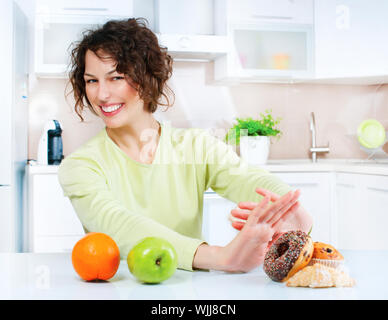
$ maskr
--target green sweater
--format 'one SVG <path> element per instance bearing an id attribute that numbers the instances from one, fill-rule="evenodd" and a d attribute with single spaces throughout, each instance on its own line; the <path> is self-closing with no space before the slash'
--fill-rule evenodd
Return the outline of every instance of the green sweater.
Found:
<path id="1" fill-rule="evenodd" d="M 193 257 L 199 245 L 205 242 L 202 238 L 203 193 L 210 188 L 220 195 L 236 203 L 240 201 L 258 201 L 262 198 L 255 191 L 255 187 L 261 187 L 282 195 L 289 191 L 290 187 L 268 172 L 258 167 L 250 166 L 237 155 L 231 146 L 213 136 L 206 129 L 192 129 L 174 128 L 167 122 L 161 124 L 161 135 L 153 163 L 149 164 L 140 163 L 132 159 L 119 148 L 110 138 L 104 129 L 74 152 L 65 158 L 60 165 L 58 175 L 65 196 L 69 198 L 86 232 L 104 232 L 114 239 L 120 250 L 121 259 L 125 259 L 133 245 L 144 237 L 153 236 L 165 238 L 175 247 L 178 255 L 178 268 L 192 270 Z"/>

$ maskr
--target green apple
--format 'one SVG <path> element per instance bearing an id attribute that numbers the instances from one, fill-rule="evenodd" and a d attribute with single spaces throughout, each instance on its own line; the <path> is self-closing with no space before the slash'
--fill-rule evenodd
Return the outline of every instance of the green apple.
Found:
<path id="1" fill-rule="evenodd" d="M 140 281 L 146 283 L 159 283 L 167 279 L 173 275 L 177 267 L 177 260 L 178 262 L 177 254 L 174 248 L 167 240 L 156 237 L 147 237 L 143 239 L 132 248 L 127 257 L 127 262 L 130 272 Z"/>

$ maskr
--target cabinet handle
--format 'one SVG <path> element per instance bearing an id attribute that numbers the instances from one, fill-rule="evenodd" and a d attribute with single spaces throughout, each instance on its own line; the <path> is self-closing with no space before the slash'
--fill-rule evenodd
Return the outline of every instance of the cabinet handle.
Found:
<path id="1" fill-rule="evenodd" d="M 372 191 L 375 191 L 384 193 L 388 193 L 388 189 L 384 189 L 371 187 L 368 187 L 366 188 Z"/>
<path id="2" fill-rule="evenodd" d="M 108 11 L 108 9 L 106 8 L 84 8 L 82 7 L 78 8 L 64 7 L 63 10 L 68 11 Z"/>
<path id="3" fill-rule="evenodd" d="M 318 186 L 318 183 L 290 183 L 291 186 L 296 187 L 309 187 Z"/>
<path id="4" fill-rule="evenodd" d="M 337 186 L 340 186 L 350 188 L 355 188 L 355 186 L 350 184 L 341 183 L 337 183 Z"/>
<path id="5" fill-rule="evenodd" d="M 294 18 L 290 16 L 276 16 L 262 15 L 252 14 L 251 17 L 255 19 L 261 19 L 278 20 L 291 20 Z"/>

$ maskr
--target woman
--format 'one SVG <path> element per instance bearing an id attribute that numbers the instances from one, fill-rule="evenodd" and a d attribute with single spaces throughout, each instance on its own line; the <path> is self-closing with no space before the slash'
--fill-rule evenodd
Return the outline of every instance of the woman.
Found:
<path id="1" fill-rule="evenodd" d="M 81 42 L 73 49 L 70 79 L 76 103 L 75 110 L 82 120 L 82 110 L 87 107 L 105 122 L 105 128 L 81 147 L 64 159 L 59 169 L 59 179 L 65 195 L 69 198 L 86 232 L 103 232 L 111 236 L 119 246 L 122 258 L 126 258 L 127 254 L 135 243 L 146 236 L 155 236 L 167 239 L 175 248 L 178 254 L 178 267 L 185 270 L 202 269 L 212 269 L 233 272 L 248 271 L 262 263 L 266 247 L 280 232 L 289 229 L 300 229 L 307 232 L 311 226 L 311 218 L 298 204 L 299 191 L 293 192 L 289 187 L 265 170 L 249 167 L 243 162 L 230 147 L 203 129 L 178 129 L 157 121 L 152 115 L 164 97 L 166 106 L 170 106 L 166 82 L 172 74 L 172 60 L 164 48 L 159 47 L 157 39 L 141 19 L 130 19 L 123 21 L 109 21 L 101 28 L 86 34 Z M 201 240 L 203 193 L 209 188 L 235 202 L 246 201 L 231 213 L 244 221 L 232 223 L 234 227 L 242 231 L 225 247 L 212 246 Z"/>

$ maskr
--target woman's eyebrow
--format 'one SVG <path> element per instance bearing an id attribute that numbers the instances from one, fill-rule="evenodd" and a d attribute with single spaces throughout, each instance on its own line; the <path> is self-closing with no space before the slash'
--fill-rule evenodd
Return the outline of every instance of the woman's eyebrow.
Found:
<path id="1" fill-rule="evenodd" d="M 112 70 L 105 74 L 108 75 L 109 75 L 116 72 L 118 70 L 115 69 L 113 70 Z M 85 72 L 84 75 L 86 76 L 95 77 L 97 77 L 93 75 Z"/>

